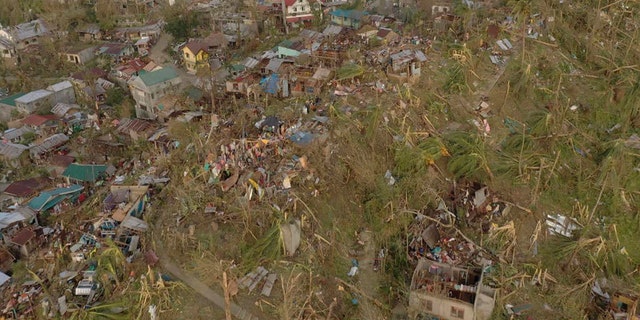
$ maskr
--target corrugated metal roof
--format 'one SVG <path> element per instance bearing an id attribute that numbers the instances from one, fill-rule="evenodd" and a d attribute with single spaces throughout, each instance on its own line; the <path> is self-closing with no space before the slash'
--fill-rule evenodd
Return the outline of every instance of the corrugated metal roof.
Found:
<path id="1" fill-rule="evenodd" d="M 26 219 L 23 215 L 18 212 L 13 211 L 15 212 L 0 212 L 0 230 L 2 230 L 7 227 L 14 223 L 21 221 L 25 221 Z"/>
<path id="2" fill-rule="evenodd" d="M 336 35 L 342 32 L 343 28 L 340 26 L 334 25 L 330 25 L 326 27 L 322 33 L 327 36 L 334 35 Z"/>
<path id="3" fill-rule="evenodd" d="M 3 98 L 5 99 L 0 100 L 0 104 L 8 105 L 11 106 L 16 107 L 15 100 L 25 95 L 25 93 L 18 93 L 13 95 Z"/>
<path id="4" fill-rule="evenodd" d="M 29 178 L 31 179 L 22 180 L 11 183 L 5 190 L 4 193 L 12 196 L 21 197 L 27 197 L 33 194 L 39 190 L 45 187 L 47 182 L 46 178 Z"/>
<path id="5" fill-rule="evenodd" d="M 105 173 L 107 169 L 107 165 L 99 165 L 83 164 L 71 163 L 65 170 L 61 175 L 72 180 L 86 182 L 95 182 L 99 177 Z"/>
<path id="6" fill-rule="evenodd" d="M 69 187 L 63 188 L 58 188 L 41 192 L 38 196 L 29 201 L 28 206 L 32 209 L 36 211 L 43 211 L 48 209 L 54 206 L 65 199 L 70 198 L 79 193 L 85 188 L 80 185 L 70 185 Z"/>
<path id="7" fill-rule="evenodd" d="M 20 41 L 34 37 L 42 36 L 48 32 L 48 30 L 44 23 L 41 19 L 37 19 L 32 21 L 20 24 L 15 26 L 13 33 L 17 41 Z"/>
<path id="8" fill-rule="evenodd" d="M 170 66 L 167 66 L 155 71 L 148 72 L 139 76 L 139 77 L 143 82 L 146 86 L 152 86 L 156 84 L 168 81 L 173 79 L 178 78 L 178 74 L 174 68 Z"/>
<path id="9" fill-rule="evenodd" d="M 45 115 L 31 114 L 21 120 L 22 123 L 26 125 L 35 126 L 33 127 L 38 127 L 48 122 L 56 119 L 56 115 Z"/>
<path id="10" fill-rule="evenodd" d="M 125 118 L 121 120 L 120 119 L 120 123 L 116 131 L 127 134 L 132 131 L 137 132 L 142 132 L 152 127 L 152 124 L 148 121 L 143 120 L 139 119 L 133 119 Z"/>
<path id="11" fill-rule="evenodd" d="M 71 88 L 73 88 L 73 86 L 71 82 L 67 80 L 48 86 L 46 89 L 53 92 L 56 92 Z"/>
<path id="12" fill-rule="evenodd" d="M 15 234 L 11 241 L 13 243 L 21 246 L 26 244 L 29 240 L 33 239 L 36 235 L 34 231 L 29 228 L 23 228 Z"/>
<path id="13" fill-rule="evenodd" d="M 423 62 L 427 61 L 427 58 L 425 54 L 420 50 L 415 50 L 415 55 L 418 60 L 418 61 Z"/>
<path id="14" fill-rule="evenodd" d="M 271 59 L 265 69 L 274 72 L 278 72 L 281 66 L 284 61 L 284 59 L 280 59 L 274 58 L 275 59 Z"/>
<path id="15" fill-rule="evenodd" d="M 15 99 L 15 102 L 27 104 L 44 98 L 49 96 L 53 94 L 53 92 L 47 90 L 41 89 L 27 93 L 19 98 Z"/>
<path id="16" fill-rule="evenodd" d="M 31 147 L 30 150 L 31 155 L 34 156 L 40 155 L 51 151 L 67 142 L 70 139 L 65 134 L 59 133 L 60 134 L 55 134 L 49 137 L 44 140 L 38 145 Z"/>
<path id="17" fill-rule="evenodd" d="M 29 132 L 33 132 L 34 131 L 30 128 L 26 126 L 21 126 L 23 127 L 10 129 L 6 130 L 3 134 L 4 139 L 9 141 L 20 138 L 24 134 Z"/>
<path id="18" fill-rule="evenodd" d="M 80 106 L 76 104 L 57 103 L 51 110 L 52 113 L 59 117 L 63 117 L 69 110 L 74 109 L 80 109 Z"/>
<path id="19" fill-rule="evenodd" d="M 251 57 L 247 57 L 242 64 L 247 68 L 249 69 L 253 68 L 259 64 L 259 62 L 258 60 Z"/>
<path id="20" fill-rule="evenodd" d="M 26 150 L 30 148 L 28 147 L 20 144 L 6 143 L 0 143 L 0 155 L 4 157 L 5 159 L 12 160 L 19 158 L 22 153 Z"/>

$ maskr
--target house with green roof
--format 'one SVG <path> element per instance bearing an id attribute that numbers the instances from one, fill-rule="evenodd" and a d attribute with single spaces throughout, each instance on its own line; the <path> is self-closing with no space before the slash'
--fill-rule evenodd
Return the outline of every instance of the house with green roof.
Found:
<path id="1" fill-rule="evenodd" d="M 61 202 L 68 199 L 74 201 L 78 198 L 84 188 L 79 185 L 71 185 L 68 187 L 58 188 L 45 191 L 41 192 L 38 196 L 29 201 L 28 206 L 32 209 L 37 212 L 43 212 L 47 210 L 52 208 Z"/>
<path id="2" fill-rule="evenodd" d="M 144 119 L 155 119 L 160 110 L 158 102 L 167 94 L 174 93 L 179 89 L 181 83 L 181 79 L 176 71 L 173 67 L 168 66 L 157 70 L 140 74 L 132 79 L 128 82 L 131 94 L 136 102 L 136 117 Z"/>
<path id="3" fill-rule="evenodd" d="M 101 165 L 83 164 L 71 163 L 65 170 L 61 175 L 67 179 L 69 183 L 81 183 L 85 182 L 94 183 L 99 180 L 105 177 L 107 169 L 107 165 Z"/>
<path id="4" fill-rule="evenodd" d="M 0 99 L 0 121 L 6 121 L 10 120 L 11 116 L 11 112 L 16 109 L 16 102 L 15 100 L 25 95 L 25 93 L 17 93 Z"/>

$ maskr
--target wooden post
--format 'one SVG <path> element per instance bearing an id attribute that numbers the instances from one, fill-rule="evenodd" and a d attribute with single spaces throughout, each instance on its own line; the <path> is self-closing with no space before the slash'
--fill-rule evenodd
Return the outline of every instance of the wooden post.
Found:
<path id="1" fill-rule="evenodd" d="M 223 288 L 224 292 L 225 308 L 225 319 L 228 320 L 232 320 L 232 317 L 230 307 L 230 297 L 228 285 L 228 280 L 226 271 L 224 271 L 223 274 Z"/>

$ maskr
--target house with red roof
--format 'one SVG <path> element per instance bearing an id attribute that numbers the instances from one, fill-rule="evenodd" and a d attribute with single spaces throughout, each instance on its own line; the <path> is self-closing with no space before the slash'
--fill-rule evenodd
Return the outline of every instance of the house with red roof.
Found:
<path id="1" fill-rule="evenodd" d="M 13 182 L 4 190 L 4 194 L 6 194 L 11 199 L 13 203 L 20 203 L 37 194 L 41 190 L 49 185 L 49 180 L 46 178 L 41 177 L 37 178 L 32 178 Z"/>
<path id="2" fill-rule="evenodd" d="M 57 128 L 58 124 L 58 117 L 52 114 L 44 115 L 35 114 L 31 114 L 21 120 L 22 124 L 31 128 L 37 132 L 42 135 L 48 134 L 51 129 Z"/>

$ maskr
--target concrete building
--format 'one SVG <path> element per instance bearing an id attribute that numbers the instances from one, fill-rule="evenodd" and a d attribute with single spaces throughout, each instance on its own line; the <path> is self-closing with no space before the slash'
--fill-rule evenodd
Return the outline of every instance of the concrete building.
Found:
<path id="1" fill-rule="evenodd" d="M 418 317 L 429 319 L 450 320 L 489 320 L 495 307 L 496 289 L 483 284 L 484 273 L 482 269 L 476 269 L 462 268 L 425 259 L 421 259 L 414 271 L 410 287 L 409 306 L 409 315 L 412 320 Z"/>
<path id="2" fill-rule="evenodd" d="M 131 79 L 128 83 L 131 93 L 136 103 L 136 117 L 146 119 L 155 119 L 157 114 L 163 107 L 157 102 L 167 94 L 175 92 L 181 83 L 181 79 L 174 68 L 168 66 L 157 70 L 144 73 Z"/>
<path id="3" fill-rule="evenodd" d="M 89 47 L 87 48 L 77 48 L 68 50 L 64 53 L 65 55 L 65 61 L 76 64 L 81 65 L 85 64 L 91 60 L 95 57 L 95 52 L 94 54 L 95 48 L 93 47 Z"/>
<path id="4" fill-rule="evenodd" d="M 53 102 L 52 106 L 58 103 L 74 104 L 76 101 L 75 91 L 71 82 L 67 80 L 51 85 L 46 88 L 49 91 L 53 93 Z"/>
<path id="5" fill-rule="evenodd" d="M 40 89 L 28 93 L 16 99 L 15 100 L 16 108 L 22 112 L 31 113 L 41 108 L 51 108 L 54 104 L 55 98 L 54 93 L 48 90 Z"/>

